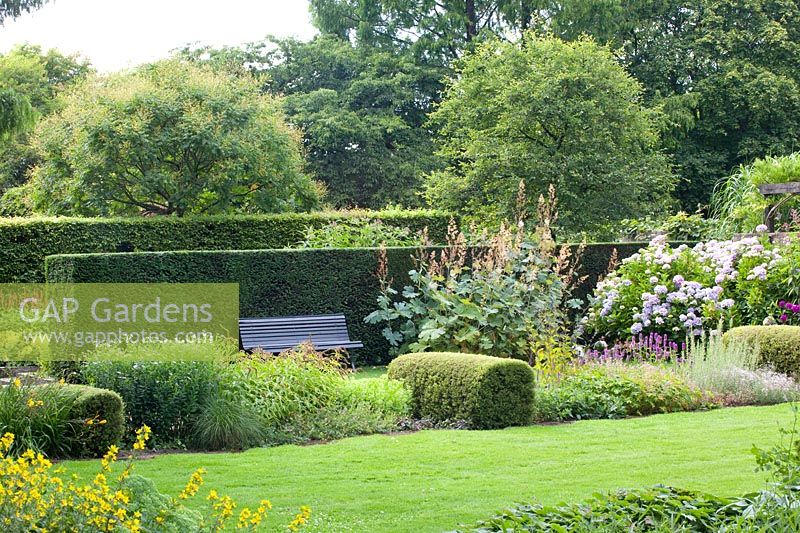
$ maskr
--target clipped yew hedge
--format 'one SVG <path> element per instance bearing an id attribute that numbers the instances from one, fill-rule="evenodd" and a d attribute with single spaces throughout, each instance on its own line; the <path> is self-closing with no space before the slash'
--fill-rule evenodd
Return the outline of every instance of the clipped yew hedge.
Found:
<path id="1" fill-rule="evenodd" d="M 531 422 L 534 396 L 534 373 L 530 366 L 523 361 L 479 355 L 455 353 L 419 353 L 399 356 L 389 365 L 388 378 L 403 380 L 412 391 L 412 409 L 414 416 L 442 421 L 447 420 L 466 420 L 473 429 L 490 429 L 518 425 L 525 425 Z"/>
<path id="2" fill-rule="evenodd" d="M 440 211 L 421 210 L 405 211 L 369 211 L 293 214 L 191 217 L 109 218 L 24 218 L 0 219 L 0 282 L 41 282 L 45 280 L 44 261 L 46 256 L 59 254 L 181 250 L 272 249 L 293 246 L 302 241 L 308 226 L 318 227 L 334 221 L 353 218 L 366 218 L 380 220 L 389 225 L 407 227 L 418 233 L 427 227 L 432 242 L 443 242 L 451 215 Z"/>
<path id="3" fill-rule="evenodd" d="M 347 320 L 350 338 L 364 342 L 364 348 L 351 353 L 356 364 L 380 364 L 388 361 L 389 346 L 381 333 L 382 326 L 366 324 L 363 319 L 375 309 L 380 290 L 377 276 L 380 249 L 324 249 L 154 252 L 150 253 L 88 254 L 53 256 L 47 258 L 47 282 L 133 282 L 148 283 L 231 282 L 239 284 L 240 315 L 246 317 L 282 316 L 344 313 Z M 407 283 L 416 248 L 387 248 L 387 254 L 390 276 L 398 284 Z"/>
<path id="4" fill-rule="evenodd" d="M 381 364 L 389 361 L 389 346 L 381 332 L 383 325 L 364 324 L 364 318 L 376 309 L 380 289 L 377 276 L 379 250 L 375 248 L 351 248 L 347 249 L 313 249 L 186 251 L 56 255 L 46 258 L 47 282 L 132 282 L 149 283 L 230 282 L 239 284 L 241 316 L 281 316 L 344 313 L 347 319 L 351 339 L 363 341 L 365 347 L 352 353 L 356 364 Z M 575 296 L 582 297 L 591 292 L 598 277 L 604 274 L 615 249 L 619 258 L 633 254 L 642 247 L 641 243 L 588 244 L 583 252 L 580 272 L 587 277 L 575 291 Z M 387 248 L 389 275 L 397 289 L 409 283 L 408 272 L 413 266 L 412 258 L 418 249 L 409 247 Z"/>

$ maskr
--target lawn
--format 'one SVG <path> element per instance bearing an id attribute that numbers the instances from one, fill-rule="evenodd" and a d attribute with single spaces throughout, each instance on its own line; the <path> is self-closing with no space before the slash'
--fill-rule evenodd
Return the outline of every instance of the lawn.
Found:
<path id="1" fill-rule="evenodd" d="M 787 405 L 738 408 L 696 413 L 681 413 L 615 421 L 584 421 L 566 425 L 534 426 L 494 431 L 427 431 L 404 435 L 356 437 L 322 445 L 253 449 L 243 453 L 165 455 L 139 462 L 135 471 L 151 478 L 162 491 L 177 495 L 193 470 L 203 465 L 208 471 L 203 497 L 210 486 L 246 505 L 253 505 L 266 496 L 276 505 L 274 520 L 288 518 L 291 508 L 307 503 L 314 511 L 312 531 L 392 531 L 444 531 L 485 516 L 508 504 L 536 499 L 545 503 L 584 499 L 599 490 L 665 483 L 729 496 L 762 487 L 762 477 L 753 471 L 752 445 L 769 446 L 779 440 L 778 428 L 792 422 L 791 408 Z M 99 467 L 96 461 L 66 462 L 67 470 L 88 479 Z M 206 503 L 198 497 L 194 505 Z"/>

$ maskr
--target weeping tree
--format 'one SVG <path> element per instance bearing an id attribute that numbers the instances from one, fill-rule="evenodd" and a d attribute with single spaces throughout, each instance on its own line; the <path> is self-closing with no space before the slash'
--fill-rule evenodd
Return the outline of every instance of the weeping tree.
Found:
<path id="1" fill-rule="evenodd" d="M 0 138 L 5 139 L 13 134 L 21 132 L 27 129 L 33 125 L 35 120 L 35 114 L 30 102 L 25 96 L 14 90 L 9 88 L 4 88 L 0 90 Z"/>

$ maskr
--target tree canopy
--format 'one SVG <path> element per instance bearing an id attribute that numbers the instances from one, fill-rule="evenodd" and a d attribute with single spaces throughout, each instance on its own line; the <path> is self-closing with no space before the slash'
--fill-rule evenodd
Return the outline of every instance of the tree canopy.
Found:
<path id="1" fill-rule="evenodd" d="M 613 221 L 643 215 L 665 206 L 673 184 L 666 157 L 659 151 L 655 115 L 641 104 L 642 87 L 618 65 L 608 50 L 585 38 L 569 43 L 556 38 L 526 34 L 526 38 L 515 44 L 496 41 L 483 44 L 463 60 L 433 120 L 441 125 L 442 155 L 453 163 L 447 170 L 430 175 L 426 185 L 426 194 L 432 204 L 457 209 L 467 217 L 483 221 L 512 216 L 521 179 L 533 201 L 553 184 L 558 191 L 562 225 L 573 231 L 589 230 Z"/>
<path id="2" fill-rule="evenodd" d="M 123 214 L 186 215 L 195 213 L 254 212 L 278 212 L 310 209 L 319 201 L 319 188 L 303 170 L 299 133 L 286 125 L 279 99 L 261 94 L 256 81 L 213 72 L 209 69 L 175 60 L 146 65 L 132 72 L 88 79 L 66 97 L 64 109 L 40 122 L 33 141 L 42 159 L 25 188 L 36 211 L 52 214 L 103 215 Z"/>
<path id="3" fill-rule="evenodd" d="M 27 12 L 30 12 L 41 7 L 46 4 L 50 0 L 0 0 L 0 26 L 8 19 L 14 19 Z"/>
<path id="4" fill-rule="evenodd" d="M 309 171 L 327 186 L 329 202 L 338 207 L 381 207 L 390 203 L 417 204 L 421 176 L 439 167 L 439 160 L 434 156 L 433 131 L 424 125 L 441 88 L 442 69 L 415 63 L 407 53 L 394 54 L 367 47 L 358 47 L 336 36 L 320 36 L 306 43 L 292 39 L 267 41 L 233 49 L 184 51 L 184 55 L 203 60 L 216 68 L 245 75 L 255 73 L 262 81 L 266 92 L 283 95 L 287 118 L 303 132 L 303 139 Z"/>

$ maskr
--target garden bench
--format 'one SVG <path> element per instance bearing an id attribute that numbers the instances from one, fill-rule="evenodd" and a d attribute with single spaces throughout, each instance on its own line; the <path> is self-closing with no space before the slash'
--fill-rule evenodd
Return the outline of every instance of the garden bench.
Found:
<path id="1" fill-rule="evenodd" d="M 305 343 L 310 342 L 317 349 L 321 350 L 363 348 L 363 343 L 356 341 L 350 341 L 344 314 L 324 315 L 257 318 L 240 318 L 239 324 L 240 345 L 243 350 L 250 351 L 257 349 L 270 353 L 279 353 Z"/>

